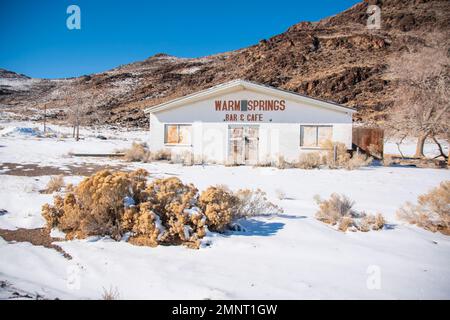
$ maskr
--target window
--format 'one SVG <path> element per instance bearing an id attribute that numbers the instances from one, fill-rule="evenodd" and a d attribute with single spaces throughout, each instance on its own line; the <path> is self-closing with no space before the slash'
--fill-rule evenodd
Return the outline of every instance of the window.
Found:
<path id="1" fill-rule="evenodd" d="M 165 144 L 171 144 L 190 145 L 191 143 L 191 132 L 192 127 L 191 125 L 181 124 L 166 124 L 165 127 Z"/>
<path id="2" fill-rule="evenodd" d="M 303 147 L 321 147 L 324 142 L 328 140 L 332 140 L 332 126 L 312 126 L 309 125 L 305 126 L 300 126 L 300 145 Z"/>

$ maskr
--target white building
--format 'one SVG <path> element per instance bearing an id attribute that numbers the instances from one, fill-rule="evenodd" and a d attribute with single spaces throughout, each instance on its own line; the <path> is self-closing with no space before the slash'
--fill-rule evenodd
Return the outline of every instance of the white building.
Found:
<path id="1" fill-rule="evenodd" d="M 148 108 L 144 111 L 150 116 L 150 135 L 149 146 L 151 151 L 169 150 L 174 154 L 180 154 L 192 156 L 195 163 L 207 162 L 229 164 L 253 164 L 270 162 L 275 163 L 282 157 L 288 161 L 296 161 L 301 153 L 320 150 L 323 142 L 329 140 L 343 143 L 350 149 L 352 145 L 352 114 L 356 111 L 351 108 L 263 85 L 241 80 L 234 80 L 199 92 Z"/>

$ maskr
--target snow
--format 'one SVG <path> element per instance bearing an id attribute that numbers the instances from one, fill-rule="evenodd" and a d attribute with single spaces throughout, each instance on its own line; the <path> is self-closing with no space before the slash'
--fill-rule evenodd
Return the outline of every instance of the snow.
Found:
<path id="1" fill-rule="evenodd" d="M 401 154 L 395 142 L 389 140 L 385 143 L 384 148 L 384 153 L 387 154 L 397 155 L 401 155 L 402 152 L 405 157 L 410 157 L 415 154 L 416 144 L 416 139 L 410 139 L 403 142 L 400 146 Z M 437 145 L 430 140 L 424 147 L 424 152 L 427 157 L 433 157 L 441 154 L 440 153 Z M 448 142 L 443 140 L 438 141 L 442 144 L 443 150 L 445 154 L 448 154 Z"/>
<path id="2" fill-rule="evenodd" d="M 357 170 L 323 170 L 279 169 L 267 167 L 226 167 L 218 165 L 186 166 L 161 162 L 143 163 L 126 163 L 119 160 L 68 157 L 68 152 L 112 152 L 117 149 L 129 147 L 134 140 L 145 141 L 147 133 L 134 131 L 112 131 L 104 128 L 94 131 L 82 129 L 83 140 L 77 142 L 70 138 L 39 138 L 23 134 L 0 136 L 0 170 L 4 169 L 3 163 L 53 165 L 62 167 L 75 163 L 122 164 L 131 169 L 144 168 L 151 173 L 150 179 L 173 176 L 179 177 L 184 183 L 194 183 L 200 191 L 211 185 L 224 184 L 233 190 L 244 188 L 265 190 L 270 200 L 284 209 L 283 214 L 237 221 L 241 230 L 220 234 L 208 232 L 199 251 L 180 246 L 159 246 L 155 248 L 134 246 L 124 241 L 116 242 L 108 238 L 94 237 L 88 239 L 57 242 L 73 259 L 69 261 L 57 251 L 28 243 L 8 243 L 0 238 L 0 280 L 9 282 L 16 289 L 50 298 L 100 299 L 104 288 L 117 288 L 121 299 L 413 299 L 450 299 L 450 237 L 426 231 L 398 220 L 394 212 L 407 201 L 415 202 L 417 197 L 450 177 L 449 170 L 405 167 L 391 167 L 373 166 Z M 0 216 L 0 228 L 7 229 L 42 227 L 45 223 L 39 211 L 42 205 L 52 200 L 53 195 L 39 193 L 49 180 L 49 176 L 27 177 L 7 175 L 7 170 L 0 174 L 0 208 L 7 211 Z M 313 218 L 318 207 L 313 199 L 316 194 L 327 199 L 334 192 L 343 193 L 355 202 L 355 210 L 383 214 L 389 226 L 382 231 L 341 233 Z M 36 127 L 29 123 L 12 123 L 5 126 Z M 82 177 L 65 177 L 65 182 L 78 183 Z M 51 126 L 55 132 L 70 132 L 70 128 Z M 374 276 L 379 275 L 380 287 L 370 286 Z M 99 132 L 109 138 L 105 140 L 94 138 Z M 0 288 L 0 298 L 8 298 L 7 292 Z M 276 196 L 283 191 L 287 196 L 281 200 Z M 164 228 L 158 219 L 154 222 L 158 228 Z M 62 236 L 57 230 L 52 230 L 52 236 Z M 187 213 L 196 214 L 196 208 L 191 208 Z M 412 142 L 404 147 L 415 149 Z"/>
<path id="3" fill-rule="evenodd" d="M 39 82 L 41 80 L 37 79 L 18 79 L 4 78 L 0 78 L 0 87 L 5 86 L 3 87 L 7 87 L 7 89 L 18 91 L 23 91 L 27 90 L 33 85 Z"/>

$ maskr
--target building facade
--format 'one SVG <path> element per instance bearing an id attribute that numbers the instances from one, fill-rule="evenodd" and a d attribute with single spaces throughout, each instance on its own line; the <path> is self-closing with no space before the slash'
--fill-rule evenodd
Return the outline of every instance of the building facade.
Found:
<path id="1" fill-rule="evenodd" d="M 352 145 L 352 116 L 354 109 L 290 92 L 242 80 L 234 80 L 184 97 L 145 109 L 150 119 L 150 132 L 149 147 L 151 151 L 169 150 L 173 155 L 191 156 L 195 163 L 211 163 L 253 165 L 257 164 L 276 163 L 282 158 L 287 161 L 296 161 L 302 153 L 321 150 L 324 142 L 328 140 L 343 143 L 350 149 Z"/>

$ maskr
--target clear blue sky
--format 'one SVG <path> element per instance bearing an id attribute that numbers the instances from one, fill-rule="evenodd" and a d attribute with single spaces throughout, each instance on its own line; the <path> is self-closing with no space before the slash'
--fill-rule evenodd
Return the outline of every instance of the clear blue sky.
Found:
<path id="1" fill-rule="evenodd" d="M 336 14 L 360 1 L 357 0 L 288 0 L 256 1 L 234 0 L 219 1 L 137 0 L 108 1 L 104 0 L 0 0 L 0 67 L 34 77 L 49 78 L 62 78 L 104 71 L 119 65 L 145 59 L 150 56 L 162 52 L 182 57 L 197 57 L 242 48 L 256 43 L 260 40 L 284 32 L 289 26 L 302 21 L 317 21 L 325 17 Z M 81 8 L 81 30 L 70 30 L 66 27 L 67 7 L 73 3 Z"/>

